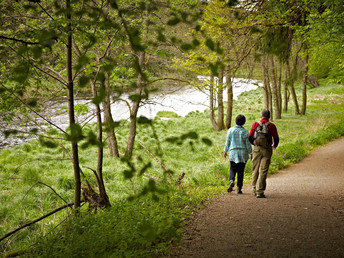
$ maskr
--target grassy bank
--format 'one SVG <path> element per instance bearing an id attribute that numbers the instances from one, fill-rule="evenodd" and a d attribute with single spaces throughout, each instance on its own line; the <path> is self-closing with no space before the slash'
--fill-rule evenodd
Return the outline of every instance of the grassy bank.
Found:
<path id="1" fill-rule="evenodd" d="M 165 183 L 152 184 L 148 177 L 137 173 L 131 180 L 125 179 L 123 171 L 128 170 L 127 163 L 106 156 L 104 162 L 104 179 L 112 205 L 110 211 L 100 211 L 96 214 L 87 214 L 85 206 L 77 218 L 70 216 L 65 220 L 68 211 L 63 211 L 22 231 L 7 241 L 0 242 L 0 251 L 17 250 L 33 246 L 31 255 L 54 256 L 150 256 L 167 252 L 170 242 L 180 239 L 180 229 L 185 223 L 190 214 L 212 199 L 226 190 L 229 164 L 222 156 L 226 132 L 214 132 L 210 124 L 207 111 L 203 113 L 193 112 L 185 117 L 166 120 L 156 118 L 152 125 L 143 124 L 139 126 L 137 139 L 158 157 L 173 173 L 172 182 L 182 173 L 186 173 L 181 186 Z M 34 141 L 18 147 L 0 151 L 0 236 L 1 235 L 42 215 L 65 203 L 50 189 L 34 180 L 40 181 L 53 187 L 63 199 L 69 201 L 73 199 L 73 168 L 60 149 L 43 148 L 38 142 Z M 273 156 L 270 173 L 275 173 L 280 169 L 299 161 L 315 148 L 344 135 L 344 86 L 328 85 L 309 90 L 307 113 L 305 116 L 295 116 L 291 103 L 288 112 L 282 114 L 282 119 L 274 122 L 279 130 L 280 144 Z M 258 120 L 263 106 L 262 90 L 258 89 L 241 95 L 235 104 L 234 117 L 239 113 L 243 114 L 248 118 L 245 126 L 248 130 L 253 122 Z M 164 182 L 169 181 L 162 169 L 143 148 L 137 145 L 133 164 L 139 172 L 149 161 L 151 165 L 145 173 Z M 96 149 L 88 148 L 80 151 L 80 162 L 82 166 L 96 168 Z M 127 131 L 124 126 L 118 133 L 120 152 L 124 152 Z M 147 194 L 128 202 L 126 197 L 141 195 L 143 187 L 151 187 Z M 245 183 L 250 180 L 252 166 L 250 160 L 246 166 Z M 87 178 L 95 184 L 92 172 L 84 168 Z M 1 181 L 12 176 L 18 179 Z M 89 126 L 88 130 L 92 130 L 95 126 Z"/>

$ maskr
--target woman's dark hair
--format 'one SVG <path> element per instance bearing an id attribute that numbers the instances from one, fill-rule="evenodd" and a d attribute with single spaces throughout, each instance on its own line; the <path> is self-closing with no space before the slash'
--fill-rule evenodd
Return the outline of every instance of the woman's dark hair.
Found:
<path id="1" fill-rule="evenodd" d="M 236 118 L 236 124 L 239 125 L 244 125 L 246 121 L 246 119 L 244 115 L 239 114 Z"/>

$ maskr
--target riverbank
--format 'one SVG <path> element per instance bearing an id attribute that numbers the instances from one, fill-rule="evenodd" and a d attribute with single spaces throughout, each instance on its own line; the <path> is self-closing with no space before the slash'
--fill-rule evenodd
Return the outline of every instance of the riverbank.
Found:
<path id="1" fill-rule="evenodd" d="M 165 86 L 151 93 L 148 100 L 144 100 L 138 112 L 138 116 L 144 116 L 150 119 L 154 119 L 159 112 L 166 111 L 175 113 L 178 116 L 185 117 L 188 113 L 197 111 L 202 112 L 209 108 L 209 94 L 206 89 L 200 90 L 191 86 L 167 87 Z M 12 147 L 29 141 L 36 137 L 30 134 L 21 132 L 30 132 L 30 130 L 37 127 L 36 123 L 47 129 L 46 121 L 32 113 L 30 117 L 26 122 L 16 117 L 10 125 L 0 120 L 0 149 Z M 68 128 L 68 105 L 66 97 L 54 100 L 46 100 L 42 99 L 38 102 L 43 103 L 39 112 L 41 116 L 55 125 L 63 129 Z M 75 109 L 76 121 L 83 126 L 96 122 L 95 108 L 92 102 L 92 96 L 84 95 L 79 94 L 75 99 Z M 130 102 L 129 97 L 129 93 L 123 93 L 120 101 L 111 100 L 111 110 L 115 121 L 126 121 L 130 118 L 130 113 L 126 102 Z M 233 96 L 235 100 L 244 92 L 256 89 L 262 84 L 256 80 L 237 78 L 233 78 Z M 5 138 L 5 130 L 20 130 L 13 137 Z M 208 80 L 208 77 L 200 77 L 199 82 Z"/>
<path id="2" fill-rule="evenodd" d="M 192 112 L 185 117 L 173 118 L 167 121 L 156 118 L 152 125 L 139 125 L 137 139 L 161 159 L 164 164 L 174 172 L 172 178 L 174 182 L 181 173 L 186 173 L 181 186 L 157 183 L 159 191 L 155 192 L 158 202 L 152 200 L 152 193 L 130 203 L 126 202 L 126 197 L 139 194 L 148 181 L 147 177 L 137 174 L 129 181 L 124 178 L 123 172 L 128 169 L 127 165 L 106 155 L 104 162 L 104 180 L 113 208 L 109 211 L 101 211 L 95 215 L 82 214 L 77 220 L 66 220 L 58 229 L 54 227 L 65 219 L 66 213 L 62 212 L 18 234 L 9 241 L 1 244 L 1 250 L 19 249 L 35 243 L 37 254 L 58 254 L 68 256 L 77 255 L 148 256 L 157 255 L 167 251 L 169 244 L 181 238 L 180 230 L 190 214 L 226 190 L 228 173 L 228 161 L 224 160 L 222 155 L 226 132 L 214 132 L 209 121 L 208 112 Z M 282 119 L 274 122 L 280 130 L 280 145 L 273 157 L 270 172 L 274 173 L 279 169 L 299 161 L 314 149 L 344 134 L 344 87 L 336 85 L 325 85 L 319 88 L 309 90 L 309 103 L 306 116 L 294 116 L 293 106 L 289 106 L 289 111 L 283 114 Z M 37 179 L 51 186 L 66 200 L 72 200 L 73 192 L 73 181 L 72 166 L 60 150 L 43 148 L 36 141 L 10 150 L 0 151 L 0 172 L 2 178 L 16 177 Z M 22 180 L 0 181 L 1 200 L 0 215 L 1 220 L 0 233 L 4 234 L 12 228 L 34 219 L 64 203 L 46 187 Z M 235 103 L 234 116 L 240 112 L 247 117 L 246 129 L 258 119 L 263 104 L 262 93 L 259 89 L 255 91 L 243 93 Z M 164 180 L 164 173 L 159 164 L 155 163 L 144 149 L 137 146 L 134 155 L 143 159 L 133 161 L 139 171 L 145 163 L 151 162 L 151 166 L 145 172 L 150 175 Z M 80 150 L 81 165 L 96 168 L 96 148 Z M 124 126 L 118 133 L 120 152 L 124 152 L 127 132 Z M 245 181 L 250 180 L 251 163 L 246 166 Z M 88 178 L 92 179 L 92 172 L 86 171 Z M 48 233 L 43 240 L 41 236 Z M 86 129 L 91 130 L 92 126 Z"/>

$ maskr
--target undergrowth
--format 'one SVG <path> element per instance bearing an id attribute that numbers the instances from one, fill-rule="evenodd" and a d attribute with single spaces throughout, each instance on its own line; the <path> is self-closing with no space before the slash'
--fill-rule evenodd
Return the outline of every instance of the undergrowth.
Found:
<path id="1" fill-rule="evenodd" d="M 212 129 L 207 112 L 190 112 L 186 117 L 173 117 L 166 121 L 157 117 L 151 125 L 143 124 L 138 126 L 137 139 L 141 142 L 173 172 L 172 181 L 167 178 L 163 170 L 140 145 L 136 144 L 133 163 L 139 171 L 148 161 L 152 165 L 144 172 L 162 182 L 156 182 L 164 191 L 156 195 L 153 201 L 151 193 L 128 202 L 128 196 L 138 196 L 149 179 L 138 173 L 130 180 L 125 179 L 123 172 L 128 169 L 127 164 L 109 156 L 106 149 L 104 163 L 104 178 L 106 187 L 112 206 L 110 210 L 103 210 L 91 215 L 84 206 L 78 216 L 72 216 L 70 211 L 63 211 L 25 229 L 0 244 L 0 252 L 25 249 L 29 256 L 125 256 L 155 256 L 167 253 L 171 243 L 179 240 L 181 236 L 180 230 L 188 220 L 191 214 L 218 195 L 225 192 L 229 171 L 229 163 L 222 155 L 227 131 L 216 132 Z M 0 236 L 9 231 L 50 211 L 65 203 L 52 190 L 39 182 L 52 186 L 63 199 L 69 201 L 73 200 L 73 168 L 71 163 L 59 148 L 50 148 L 42 147 L 37 140 L 11 149 L 0 151 Z M 291 102 L 288 112 L 282 114 L 282 119 L 273 121 L 277 126 L 280 138 L 280 145 L 274 153 L 269 173 L 275 173 L 282 168 L 298 162 L 315 148 L 344 135 L 344 87 L 339 85 L 324 85 L 309 90 L 307 112 L 306 116 L 295 116 Z M 247 121 L 245 127 L 249 129 L 254 121 L 259 120 L 260 111 L 263 107 L 262 89 L 243 93 L 234 104 L 233 121 L 238 113 L 245 114 Z M 95 168 L 97 164 L 96 149 L 92 147 L 80 150 L 80 166 Z M 127 131 L 124 126 L 117 134 L 121 154 L 125 151 Z M 250 180 L 252 165 L 249 160 L 245 169 L 245 184 Z M 83 171 L 90 182 L 95 185 L 95 180 L 91 171 L 83 167 Z M 186 173 L 180 187 L 175 186 L 174 182 L 181 173 Z M 95 130 L 95 125 L 90 125 L 85 130 Z M 17 178 L 9 180 L 5 178 Z"/>

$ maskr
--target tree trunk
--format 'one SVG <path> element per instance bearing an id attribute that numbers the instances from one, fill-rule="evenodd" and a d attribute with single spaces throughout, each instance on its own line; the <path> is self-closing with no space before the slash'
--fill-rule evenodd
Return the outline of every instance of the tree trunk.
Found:
<path id="1" fill-rule="evenodd" d="M 270 56 L 270 71 L 269 71 L 272 84 L 272 96 L 275 113 L 275 119 L 280 119 L 281 117 L 280 102 L 279 104 L 280 97 L 279 99 L 278 84 L 277 71 L 274 60 L 273 56 Z"/>
<path id="2" fill-rule="evenodd" d="M 308 81 L 312 86 L 317 88 L 318 86 L 319 88 L 319 82 L 317 76 L 318 75 L 313 74 L 308 76 Z"/>
<path id="3" fill-rule="evenodd" d="M 290 85 L 289 85 L 292 97 L 294 104 L 294 106 L 295 114 L 298 115 L 300 114 L 299 107 L 299 106 L 295 89 L 295 86 L 294 86 L 297 76 L 297 72 L 298 56 L 296 55 L 291 74 L 291 78 Z"/>
<path id="4" fill-rule="evenodd" d="M 223 71 L 222 69 L 219 73 L 218 84 L 218 92 L 217 96 L 218 100 L 218 120 L 217 125 L 218 123 L 218 129 L 219 131 L 224 129 L 224 113 L 223 96 Z"/>
<path id="5" fill-rule="evenodd" d="M 263 78 L 263 89 L 264 101 L 264 105 L 265 109 L 269 109 L 271 113 L 270 104 L 270 92 L 269 87 L 270 89 L 269 82 L 269 77 L 267 67 L 266 59 L 264 56 L 261 60 L 261 66 Z"/>
<path id="6" fill-rule="evenodd" d="M 305 62 L 303 78 L 302 96 L 302 104 L 301 115 L 305 115 L 306 114 L 307 98 L 307 91 L 308 73 L 308 69 L 309 71 L 308 64 L 308 58 L 309 58 L 308 54 L 308 50 L 305 46 L 307 53 L 306 52 Z"/>
<path id="7" fill-rule="evenodd" d="M 226 77 L 227 95 L 227 107 L 225 123 L 226 129 L 228 129 L 231 127 L 231 123 L 233 110 L 233 91 L 232 78 L 231 71 L 229 66 L 227 66 L 226 69 Z"/>
<path id="8" fill-rule="evenodd" d="M 113 157 L 119 157 L 118 145 L 116 136 L 113 125 L 114 122 L 111 111 L 110 94 L 109 75 L 106 75 L 105 84 L 105 91 L 106 93 L 102 105 L 103 103 L 104 117 L 104 122 L 106 125 L 107 131 L 106 129 L 108 148 L 109 146 L 110 155 Z"/>
<path id="9" fill-rule="evenodd" d="M 282 63 L 279 63 L 278 67 L 276 64 L 276 72 L 278 72 L 277 90 L 278 100 L 280 116 L 281 116 L 282 112 L 282 89 L 281 91 L 282 85 Z"/>
<path id="10" fill-rule="evenodd" d="M 71 129 L 71 133 L 72 135 L 71 139 L 72 151 L 73 162 L 74 174 L 75 185 L 74 194 L 74 206 L 76 209 L 80 207 L 81 197 L 81 185 L 80 172 L 78 152 L 78 147 L 77 140 L 73 134 L 73 130 L 75 130 L 75 126 L 74 99 L 74 90 L 72 68 L 72 47 L 73 49 L 72 40 L 72 33 L 71 16 L 71 12 L 67 12 L 66 17 L 69 23 L 67 28 L 68 30 L 67 42 L 66 46 L 67 50 L 67 80 L 68 86 L 69 120 L 69 125 Z M 70 0 L 66 0 L 66 8 L 71 9 Z"/>
<path id="11" fill-rule="evenodd" d="M 98 146 L 97 150 L 98 154 L 97 171 L 96 170 L 97 176 L 97 180 L 99 192 L 99 197 L 98 204 L 102 207 L 107 207 L 105 208 L 111 207 L 106 191 L 103 179 L 102 169 L 103 167 L 103 152 L 102 131 L 102 124 L 101 113 L 101 109 L 99 104 L 95 104 L 96 108 L 97 126 L 97 136 Z M 92 85 L 93 97 L 96 98 L 97 96 L 97 92 L 96 85 L 94 84 Z"/>
<path id="12" fill-rule="evenodd" d="M 285 69 L 285 73 L 284 88 L 284 100 L 283 111 L 286 112 L 288 111 L 288 102 L 289 100 L 288 95 L 288 91 L 291 78 L 290 77 L 290 69 L 289 60 L 286 61 Z"/>
<path id="13" fill-rule="evenodd" d="M 141 100 L 142 88 L 143 90 L 144 85 L 142 72 L 141 70 L 138 75 L 137 80 L 137 88 L 136 93 L 137 91 L 137 96 L 135 100 L 134 101 L 133 106 L 131 110 L 130 116 L 129 133 L 127 146 L 125 154 L 126 157 L 131 157 L 132 155 L 136 134 L 136 130 L 137 114 Z M 145 52 L 139 52 L 138 55 L 138 62 L 141 69 L 142 70 L 145 60 Z"/>
<path id="14" fill-rule="evenodd" d="M 214 102 L 214 76 L 212 75 L 210 75 L 210 84 L 209 88 L 210 96 L 210 101 L 209 112 L 210 120 L 212 124 L 214 130 L 217 131 L 218 131 L 218 126 L 215 119 Z"/>

